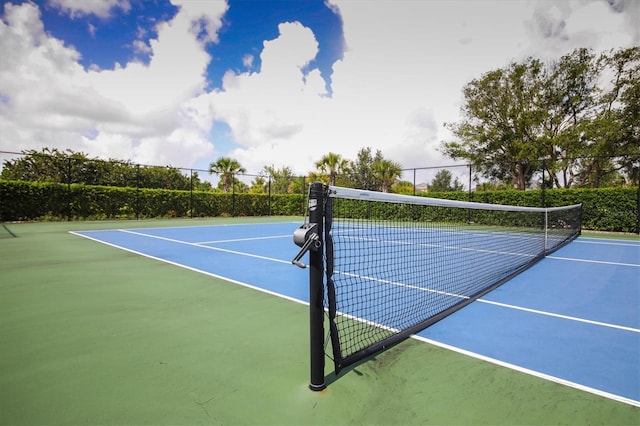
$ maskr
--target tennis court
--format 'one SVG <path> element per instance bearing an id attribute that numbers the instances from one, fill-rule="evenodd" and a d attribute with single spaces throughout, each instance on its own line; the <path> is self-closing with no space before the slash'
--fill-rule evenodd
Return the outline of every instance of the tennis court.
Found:
<path id="1" fill-rule="evenodd" d="M 640 243 L 588 239 L 582 238 L 553 255 L 458 314 L 418 334 L 430 341 L 510 365 L 516 368 L 640 406 L 640 299 Z M 302 303 L 309 303 L 305 271 L 291 266 L 290 260 L 296 255 L 296 248 L 291 242 L 296 223 L 265 224 L 143 229 L 125 229 L 82 232 L 78 234 L 110 245 L 197 271 L 212 275 Z M 501 262 L 492 252 L 488 262 Z M 366 321 L 379 322 L 375 314 Z"/>
<path id="2" fill-rule="evenodd" d="M 262 219 L 196 221 L 51 224 L 23 224 L 10 227 L 18 237 L 1 239 L 3 324 L 0 328 L 0 345 L 9 349 L 2 354 L 2 424 L 66 423 L 265 424 L 462 424 L 637 423 L 640 416 L 640 241 L 580 237 L 477 301 L 420 332 L 415 337 L 350 368 L 335 378 L 327 367 L 330 384 L 325 392 L 308 391 L 308 272 L 290 264 L 299 249 L 292 242 L 292 232 L 302 223 L 302 218 Z"/>

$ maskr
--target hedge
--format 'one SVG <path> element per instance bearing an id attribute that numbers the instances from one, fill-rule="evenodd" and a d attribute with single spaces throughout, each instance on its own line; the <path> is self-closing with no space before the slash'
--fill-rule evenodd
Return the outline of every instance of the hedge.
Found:
<path id="1" fill-rule="evenodd" d="M 635 188 L 610 188 L 558 189 L 545 190 L 545 207 L 553 207 L 577 204 L 583 204 L 582 229 L 603 231 L 639 233 L 639 189 Z M 486 191 L 472 192 L 471 197 L 472 201 L 485 203 L 524 206 L 542 206 L 542 194 L 540 190 L 523 191 L 511 190 L 505 191 Z M 449 193 L 428 193 L 429 197 L 469 200 L 469 194 L 461 192 Z"/>
<path id="2" fill-rule="evenodd" d="M 176 217 L 253 216 L 276 215 L 304 215 L 305 196 L 298 194 L 230 194 L 211 192 L 129 188 L 73 184 L 69 185 L 61 184 L 1 180 L 0 185 L 0 217 L 1 221 L 117 219 Z M 583 203 L 582 225 L 584 229 L 594 230 L 638 233 L 638 188 L 603 188 L 599 189 L 554 189 L 544 191 L 545 206 L 557 206 Z M 523 191 L 507 190 L 509 191 L 455 192 L 432 193 L 424 194 L 430 197 L 466 200 L 495 204 L 504 204 L 528 206 L 541 206 L 542 194 L 540 190 Z"/>
<path id="3" fill-rule="evenodd" d="M 0 217 L 4 221 L 49 220 L 86 220 L 176 217 L 252 216 L 277 215 L 304 215 L 304 195 L 230 194 L 210 192 L 94 186 L 75 184 L 67 185 L 63 184 L 16 181 L 0 181 Z"/>

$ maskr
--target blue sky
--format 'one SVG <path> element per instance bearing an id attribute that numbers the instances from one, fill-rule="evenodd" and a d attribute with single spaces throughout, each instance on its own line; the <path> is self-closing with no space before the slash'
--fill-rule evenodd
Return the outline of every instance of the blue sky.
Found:
<path id="1" fill-rule="evenodd" d="M 313 163 L 329 151 L 353 160 L 359 148 L 370 147 L 407 168 L 452 163 L 437 151 L 441 141 L 450 138 L 442 123 L 458 120 L 463 85 L 487 72 L 532 55 L 550 61 L 581 46 L 600 51 L 640 44 L 640 2 L 624 0 L 512 0 L 426 0 L 324 0 L 207 1 L 203 0 L 41 0 L 37 1 L 1 0 L 0 11 L 0 150 L 13 151 L 51 147 L 85 152 L 93 157 L 127 159 L 138 163 L 204 168 L 221 156 L 233 156 L 251 173 L 258 173 L 265 166 L 288 167 L 301 174 L 313 170 Z"/>
<path id="2" fill-rule="evenodd" d="M 237 0 L 229 3 L 229 7 L 223 18 L 223 24 L 218 33 L 219 42 L 206 44 L 206 50 L 212 57 L 207 69 L 208 89 L 220 89 L 222 77 L 227 70 L 241 72 L 260 69 L 260 55 L 263 41 L 278 38 L 278 23 L 297 21 L 312 30 L 319 43 L 319 52 L 304 71 L 318 67 L 330 91 L 331 67 L 334 62 L 342 58 L 344 43 L 340 16 L 336 14 L 321 0 Z M 49 2 L 41 0 L 35 3 L 40 5 L 44 26 L 47 32 L 75 47 L 82 55 L 79 61 L 85 68 L 96 66 L 102 69 L 113 69 L 116 63 L 123 64 L 135 60 L 149 63 L 149 52 L 138 52 L 132 42 L 138 40 L 148 43 L 157 36 L 157 22 L 170 21 L 180 9 L 168 0 L 149 1 L 145 0 L 132 1 L 125 10 L 114 6 L 108 18 L 92 15 L 81 15 L 65 13 L 64 9 Z M 252 66 L 247 66 L 243 60 L 248 55 L 253 57 Z M 3 3 L 19 3 L 15 0 L 3 0 Z"/>
<path id="3" fill-rule="evenodd" d="M 150 39 L 157 37 L 156 23 L 163 21 L 168 21 L 176 15 L 178 9 L 169 2 L 142 1 L 132 2 L 126 10 L 116 7 L 112 8 L 106 17 L 88 13 L 73 12 L 55 3 L 40 0 L 35 2 L 39 7 L 43 24 L 47 32 L 53 36 L 76 48 L 82 55 L 78 62 L 85 67 L 97 66 L 103 69 L 113 69 L 116 62 L 122 64 L 136 59 L 148 62 L 148 55 L 140 54 L 134 50 L 133 41 L 139 38 L 139 34 L 143 32 L 142 40 L 148 43 Z M 11 3 L 16 4 L 21 2 L 3 0 L 3 3 Z"/>

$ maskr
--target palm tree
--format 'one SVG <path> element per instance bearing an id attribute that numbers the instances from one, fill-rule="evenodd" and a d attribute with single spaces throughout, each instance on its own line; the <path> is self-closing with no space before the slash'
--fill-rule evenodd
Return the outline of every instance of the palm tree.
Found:
<path id="1" fill-rule="evenodd" d="M 320 171 L 325 173 L 328 177 L 328 184 L 332 186 L 336 184 L 336 179 L 338 174 L 344 172 L 347 168 L 349 163 L 345 158 L 344 160 L 340 154 L 331 153 L 331 152 L 321 158 L 315 165 Z"/>
<path id="2" fill-rule="evenodd" d="M 220 157 L 215 163 L 211 163 L 209 167 L 209 173 L 211 174 L 215 173 L 222 179 L 224 192 L 229 192 L 232 184 L 234 175 L 238 173 L 242 173 L 246 172 L 246 169 L 242 167 L 238 161 L 234 159 L 227 157 Z"/>
<path id="3" fill-rule="evenodd" d="M 381 183 L 382 192 L 388 193 L 390 189 L 393 184 L 398 179 L 401 174 L 402 170 L 400 164 L 386 159 L 382 159 L 374 162 L 372 166 L 373 176 Z"/>
<path id="4" fill-rule="evenodd" d="M 324 174 L 320 173 L 313 171 L 315 172 L 309 172 L 309 173 L 306 178 L 306 184 L 310 184 L 314 182 L 321 182 L 325 184 L 327 184 L 328 180 L 328 176 Z"/>

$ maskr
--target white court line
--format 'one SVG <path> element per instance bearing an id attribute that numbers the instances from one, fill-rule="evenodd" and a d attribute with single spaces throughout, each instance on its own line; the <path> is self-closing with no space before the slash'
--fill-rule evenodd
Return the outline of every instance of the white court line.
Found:
<path id="1" fill-rule="evenodd" d="M 600 322 L 543 311 L 495 302 L 484 299 L 478 299 L 477 301 L 518 310 L 580 322 L 628 331 L 640 333 L 639 329 L 612 324 Z M 206 246 L 199 243 L 192 243 L 174 239 L 146 234 L 129 230 L 120 229 L 118 231 L 171 242 L 219 251 L 272 261 L 280 263 L 291 264 L 291 262 L 278 259 L 231 250 Z M 370 277 L 360 276 L 360 278 L 375 281 L 379 281 L 385 284 L 396 286 L 409 287 L 419 290 L 442 294 L 444 295 L 462 298 L 469 298 L 466 296 L 453 294 L 432 289 L 420 288 L 406 284 L 388 280 L 382 280 Z M 335 271 L 336 273 L 353 276 L 359 276 L 356 274 L 351 274 L 343 272 Z M 546 256 L 551 258 L 565 260 L 564 258 L 559 258 Z M 630 266 L 640 266 L 640 265 L 622 264 Z M 588 261 L 595 263 L 604 263 L 596 261 Z M 567 259 L 572 260 L 583 261 L 579 259 Z"/>
<path id="2" fill-rule="evenodd" d="M 286 261 L 279 259 L 272 258 L 248 253 L 208 246 L 197 243 L 186 242 L 165 237 L 156 236 L 138 232 L 124 229 L 119 229 L 120 232 L 128 233 L 145 237 L 167 241 L 201 248 L 218 251 L 234 254 L 266 260 L 287 264 L 291 264 L 291 261 Z"/>
<path id="3" fill-rule="evenodd" d="M 292 234 L 286 234 L 288 235 L 273 236 L 261 237 L 257 237 L 243 238 L 223 240 L 218 240 L 198 242 L 194 243 L 198 245 L 205 244 L 225 243 L 232 242 L 250 241 L 259 240 L 275 239 L 288 238 L 292 238 Z"/>
<path id="4" fill-rule="evenodd" d="M 557 383 L 576 389 L 617 401 L 625 403 L 633 406 L 640 407 L 640 401 L 607 392 L 570 381 L 557 377 L 509 363 L 473 352 L 454 346 L 450 345 L 434 340 L 415 335 L 411 338 L 471 357 L 533 376 Z"/>
<path id="5" fill-rule="evenodd" d="M 588 263 L 603 264 L 619 266 L 640 267 L 640 264 L 633 264 L 607 261 L 591 260 L 575 258 L 571 258 L 555 256 L 550 255 L 545 257 L 549 259 L 571 261 Z"/>
<path id="6" fill-rule="evenodd" d="M 636 242 L 624 242 L 620 240 L 600 240 L 594 239 L 586 240 L 583 238 L 579 238 L 574 241 L 577 243 L 585 244 L 606 245 L 627 246 L 640 248 L 640 241 Z"/>
<path id="7" fill-rule="evenodd" d="M 592 320 L 533 309 L 479 298 L 475 301 L 479 302 L 503 307 L 516 310 L 573 321 L 594 325 L 622 330 L 631 332 L 640 333 L 640 329 L 608 323 L 601 322 Z M 357 274 L 339 271 L 334 271 L 334 275 L 343 275 L 393 286 L 407 288 L 421 292 L 425 292 L 437 294 L 460 299 L 469 299 L 469 296 L 447 292 L 439 290 L 421 287 L 414 285 Z"/>
<path id="8" fill-rule="evenodd" d="M 151 259 L 203 274 L 239 285 L 271 295 L 308 306 L 308 302 L 276 292 L 272 291 L 237 280 L 192 267 L 176 262 L 171 261 L 163 258 L 150 255 L 136 250 L 131 249 L 80 233 L 82 232 L 69 231 L 69 233 L 100 243 L 132 253 Z M 272 260 L 278 261 L 276 258 Z M 203 246 L 199 247 L 208 248 Z"/>
<path id="9" fill-rule="evenodd" d="M 540 372 L 515 365 L 437 341 L 412 334 L 411 338 L 487 362 L 557 383 L 576 389 L 635 406 L 640 407 L 640 402 L 632 399 L 613 394 Z M 308 302 L 287 296 L 242 282 L 179 263 L 160 258 L 85 235 L 79 232 L 68 231 L 72 234 L 145 257 L 220 279 L 278 297 L 308 306 Z M 143 236 L 164 239 L 170 241 L 210 249 L 214 248 L 161 237 L 154 237 L 147 234 L 138 233 L 131 231 L 119 230 Z M 237 254 L 251 256 L 279 262 L 284 261 L 239 252 L 235 252 Z M 518 306 L 499 304 L 505 306 L 516 309 L 529 310 Z M 492 302 L 481 299 L 477 300 L 486 303 L 498 304 L 497 302 Z M 575 319 L 571 317 L 549 314 L 553 316 L 563 317 L 567 319 Z M 582 321 L 601 325 L 605 324 L 582 320 Z M 533 312 L 544 314 L 541 310 Z M 219 251 L 234 252 L 226 250 Z"/>
<path id="10" fill-rule="evenodd" d="M 508 308 L 532 313 L 564 319 L 574 321 L 595 325 L 639 333 L 640 333 L 640 329 L 596 321 L 564 315 L 522 307 L 498 302 L 482 299 L 478 299 L 479 302 L 485 303 Z"/>
<path id="11" fill-rule="evenodd" d="M 146 227 L 135 227 L 129 229 L 136 230 L 153 230 L 176 229 L 183 229 L 206 228 L 244 226 L 251 226 L 256 225 L 258 226 L 288 224 L 296 224 L 299 226 L 302 222 L 291 222 L 286 221 L 282 222 L 267 222 L 245 223 L 212 224 L 201 224 L 178 226 L 172 226 Z M 113 231 L 113 228 L 106 228 L 108 229 L 97 230 L 100 231 Z M 93 230 L 90 232 L 94 232 Z"/>

